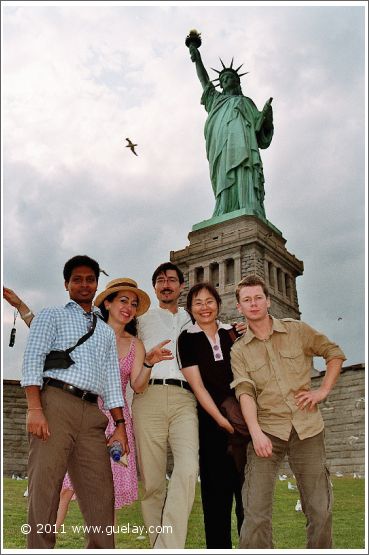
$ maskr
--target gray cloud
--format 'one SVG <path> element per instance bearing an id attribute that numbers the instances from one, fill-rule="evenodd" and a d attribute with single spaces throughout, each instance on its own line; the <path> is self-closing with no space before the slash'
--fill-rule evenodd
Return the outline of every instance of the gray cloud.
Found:
<path id="1" fill-rule="evenodd" d="M 274 97 L 275 136 L 269 149 L 262 152 L 266 182 L 266 210 L 268 219 L 282 231 L 290 251 L 305 262 L 305 274 L 297 282 L 302 318 L 342 344 L 350 364 L 364 361 L 364 160 L 365 152 L 364 33 L 365 9 L 358 6 L 293 6 L 289 7 L 211 6 L 41 6 L 29 5 L 3 8 L 3 189 L 4 284 L 15 289 L 35 309 L 65 301 L 61 267 L 68 258 L 80 252 L 95 257 L 112 278 L 121 275 L 134 277 L 151 294 L 151 274 L 156 265 L 169 258 L 170 251 L 185 248 L 192 225 L 211 216 L 213 203 L 202 129 L 207 115 L 200 104 L 201 88 L 183 40 L 191 27 L 202 31 L 202 55 L 207 68 L 220 66 L 218 55 L 228 64 L 232 56 L 251 73 L 242 78 L 243 90 L 261 108 L 268 97 Z M 27 331 L 19 322 L 15 348 L 4 348 L 4 376 L 18 376 Z M 4 306 L 4 337 L 6 342 L 12 325 L 12 310 Z M 138 143 L 138 158 L 125 149 L 125 136 Z"/>

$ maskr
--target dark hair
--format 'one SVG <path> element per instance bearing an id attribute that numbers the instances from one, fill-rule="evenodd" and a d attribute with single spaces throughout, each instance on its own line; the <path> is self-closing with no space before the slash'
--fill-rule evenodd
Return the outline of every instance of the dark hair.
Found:
<path id="1" fill-rule="evenodd" d="M 269 291 L 263 279 L 256 275 L 249 275 L 242 279 L 238 284 L 236 290 L 236 298 L 239 303 L 240 291 L 243 287 L 250 286 L 261 286 L 266 297 L 268 298 L 269 296 Z"/>
<path id="2" fill-rule="evenodd" d="M 112 293 L 106 297 L 98 307 L 100 310 L 103 316 L 103 320 L 107 323 L 109 316 L 109 312 L 106 308 L 104 302 L 106 300 L 110 301 L 111 303 L 118 294 L 118 290 L 117 292 Z M 130 322 L 125 325 L 125 331 L 134 336 L 137 336 L 137 320 L 135 316 Z"/>
<path id="3" fill-rule="evenodd" d="M 65 263 L 63 271 L 64 281 L 69 282 L 72 273 L 75 268 L 79 266 L 86 266 L 92 269 L 95 275 L 97 283 L 98 281 L 100 272 L 100 268 L 98 262 L 86 255 L 77 255 L 72 258 Z"/>
<path id="4" fill-rule="evenodd" d="M 170 262 L 165 262 L 167 263 L 162 263 L 154 272 L 152 276 L 152 283 L 155 288 L 155 286 L 156 280 L 159 275 L 162 274 L 166 275 L 167 270 L 174 270 L 177 274 L 179 281 L 180 284 L 184 283 L 184 276 L 182 271 L 174 264 Z"/>
<path id="5" fill-rule="evenodd" d="M 192 287 L 189 291 L 187 297 L 186 302 L 186 306 L 187 310 L 191 315 L 191 308 L 193 299 L 201 290 L 206 289 L 215 299 L 217 303 L 218 308 L 218 312 L 219 312 L 222 302 L 221 298 L 217 290 L 211 283 L 207 282 L 200 282 Z"/>

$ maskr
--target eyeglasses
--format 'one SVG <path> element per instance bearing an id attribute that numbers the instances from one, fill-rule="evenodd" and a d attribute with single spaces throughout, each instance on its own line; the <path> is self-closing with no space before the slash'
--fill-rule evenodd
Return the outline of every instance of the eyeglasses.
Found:
<path id="1" fill-rule="evenodd" d="M 258 295 L 254 297 L 247 297 L 242 299 L 241 297 L 240 302 L 242 302 L 242 304 L 253 304 L 251 303 L 257 304 L 262 302 L 266 300 L 266 297 L 261 295 Z"/>
<path id="2" fill-rule="evenodd" d="M 194 301 L 193 303 L 193 307 L 198 308 L 200 308 L 204 306 L 207 307 L 211 307 L 217 305 L 217 303 L 215 299 L 208 299 L 210 300 L 202 301 Z"/>
<path id="3" fill-rule="evenodd" d="M 179 282 L 178 278 L 174 277 L 158 277 L 155 283 L 158 285 L 162 285 L 166 283 L 166 282 L 173 285 Z"/>

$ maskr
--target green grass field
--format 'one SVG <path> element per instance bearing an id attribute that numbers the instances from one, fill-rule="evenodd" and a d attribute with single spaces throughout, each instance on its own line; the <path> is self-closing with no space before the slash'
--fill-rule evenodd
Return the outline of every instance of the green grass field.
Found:
<path id="1" fill-rule="evenodd" d="M 365 484 L 364 479 L 342 478 L 332 478 L 334 497 L 334 548 L 339 549 L 364 549 L 365 520 Z M 277 481 L 273 519 L 275 549 L 305 549 L 305 518 L 303 513 L 294 511 L 299 495 L 297 491 L 288 490 L 286 481 Z M 20 531 L 21 525 L 26 523 L 27 498 L 22 497 L 28 482 L 5 478 L 3 482 L 3 548 L 25 549 L 26 545 L 26 537 Z M 116 535 L 116 548 L 121 549 L 149 549 L 149 543 L 145 532 L 141 537 L 134 527 L 143 526 L 139 502 L 118 511 L 117 523 L 119 527 L 130 525 L 130 531 L 123 531 Z M 64 526 L 65 533 L 58 535 L 56 548 L 65 549 L 83 549 L 85 544 L 83 533 L 73 533 L 72 526 L 84 524 L 76 501 L 72 501 Z M 205 548 L 200 492 L 198 487 L 190 520 L 186 548 L 198 549 Z M 238 547 L 235 517 L 234 520 L 233 545 Z"/>

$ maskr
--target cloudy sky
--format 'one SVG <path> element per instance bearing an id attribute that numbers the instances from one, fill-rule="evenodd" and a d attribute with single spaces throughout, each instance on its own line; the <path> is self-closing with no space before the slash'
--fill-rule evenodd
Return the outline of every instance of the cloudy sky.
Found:
<path id="1" fill-rule="evenodd" d="M 192 225 L 211 216 L 214 207 L 203 134 L 206 112 L 200 104 L 201 87 L 184 41 L 189 30 L 196 27 L 202 34 L 201 52 L 205 66 L 219 68 L 219 55 L 227 65 L 232 57 L 250 73 L 242 79 L 243 91 L 261 109 L 267 99 L 273 97 L 275 134 L 270 148 L 262 152 L 266 184 L 265 208 L 268 219 L 283 232 L 288 250 L 304 261 L 305 272 L 296 282 L 303 319 L 338 342 L 348 355 L 347 365 L 364 362 L 365 192 L 365 12 L 364 2 L 350 2 L 348 6 L 311 4 L 281 5 L 186 3 L 155 5 L 112 3 L 19 3 L 6 1 L 2 2 L 3 282 L 21 295 L 35 311 L 66 301 L 61 271 L 65 261 L 76 254 L 87 254 L 97 259 L 110 277 L 101 276 L 101 288 L 113 277 L 131 276 L 151 294 L 151 273 L 158 264 L 169 259 L 169 251 L 185 248 Z M 4 378 L 18 378 L 27 332 L 24 324 L 17 320 L 17 338 L 13 350 L 7 346 L 14 313 L 4 305 Z M 138 158 L 125 148 L 125 136 L 138 143 Z"/>

